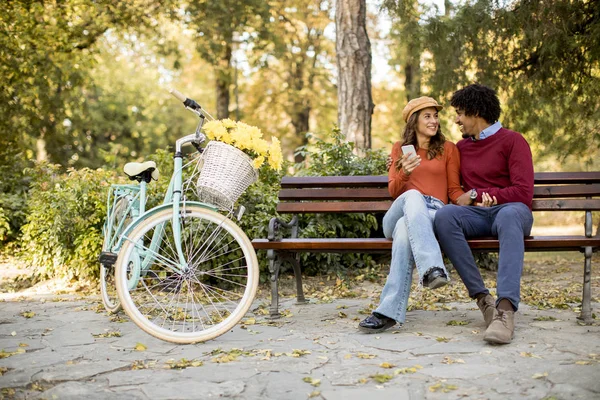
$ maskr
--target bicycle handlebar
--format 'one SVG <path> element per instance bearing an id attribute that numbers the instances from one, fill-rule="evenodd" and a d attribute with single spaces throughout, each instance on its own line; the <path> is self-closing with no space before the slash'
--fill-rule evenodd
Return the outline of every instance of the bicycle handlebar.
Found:
<path id="1" fill-rule="evenodd" d="M 176 90 L 171 88 L 170 90 L 169 88 L 169 93 L 170 93 L 176 98 L 182 102 L 185 102 L 186 98 L 183 94 Z"/>
<path id="2" fill-rule="evenodd" d="M 206 113 L 202 109 L 200 105 L 192 99 L 188 98 L 178 91 L 174 89 L 170 89 L 169 91 L 174 97 L 183 102 L 184 106 L 198 113 L 200 117 L 204 117 L 203 114 Z"/>

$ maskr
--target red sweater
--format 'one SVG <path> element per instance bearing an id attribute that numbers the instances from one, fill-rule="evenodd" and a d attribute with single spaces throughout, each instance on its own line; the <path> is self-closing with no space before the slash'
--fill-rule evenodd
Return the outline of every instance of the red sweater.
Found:
<path id="1" fill-rule="evenodd" d="M 465 191 L 475 188 L 478 194 L 476 202 L 480 202 L 482 193 L 486 192 L 497 198 L 498 204 L 513 202 L 522 202 L 531 209 L 533 196 L 534 180 L 534 174 L 531 150 L 527 142 L 521 134 L 501 127 L 497 133 L 483 140 L 475 141 L 468 139 L 464 139 L 458 142 L 457 146 L 460 152 L 460 164 L 461 180 Z"/>

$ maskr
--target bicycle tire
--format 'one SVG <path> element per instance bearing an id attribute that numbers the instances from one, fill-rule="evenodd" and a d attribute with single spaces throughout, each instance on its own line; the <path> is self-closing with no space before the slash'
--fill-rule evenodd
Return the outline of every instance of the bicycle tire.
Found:
<path id="1" fill-rule="evenodd" d="M 166 341 L 184 344 L 201 342 L 212 339 L 226 332 L 239 322 L 252 304 L 258 285 L 259 272 L 256 254 L 248 237 L 233 221 L 214 211 L 198 206 L 188 206 L 181 210 L 181 245 L 189 266 L 187 271 L 177 270 L 180 265 L 171 230 L 172 210 L 166 209 L 145 218 L 125 239 L 116 263 L 116 287 L 124 310 L 134 323 L 151 335 Z M 132 277 L 127 265 L 135 250 L 144 265 L 138 277 Z M 151 238 L 157 228 L 164 234 L 158 249 L 152 249 Z"/>
<path id="2" fill-rule="evenodd" d="M 114 265 L 109 266 L 101 263 L 100 268 L 100 285 L 102 302 L 106 310 L 110 313 L 118 313 L 122 308 L 117 294 L 114 273 Z M 119 236 L 123 228 L 126 227 L 131 220 L 131 216 L 125 214 L 128 208 L 129 201 L 124 197 L 118 199 L 111 213 L 106 219 L 112 219 L 113 225 L 118 225 L 123 219 L 122 228 L 117 232 L 116 230 L 113 234 L 104 233 L 104 237 L 102 251 L 111 251 L 108 247 L 115 237 Z"/>

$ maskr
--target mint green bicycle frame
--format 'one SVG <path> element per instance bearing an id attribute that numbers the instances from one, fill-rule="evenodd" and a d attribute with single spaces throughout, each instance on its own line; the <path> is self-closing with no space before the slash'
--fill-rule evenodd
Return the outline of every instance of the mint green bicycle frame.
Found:
<path id="1" fill-rule="evenodd" d="M 146 212 L 146 182 L 142 179 L 138 185 L 113 185 L 114 193 L 127 192 L 134 196 L 129 203 L 126 213 L 131 213 L 134 218 L 119 236 L 117 243 L 111 243 L 108 249 L 113 253 L 117 253 L 128 236 L 142 221 L 154 214 L 168 208 L 172 209 L 172 224 L 174 241 L 180 265 L 172 266 L 174 272 L 182 273 L 188 270 L 188 265 L 181 246 L 181 216 L 182 206 L 195 205 L 217 211 L 217 207 L 206 203 L 182 200 L 183 179 L 182 181 L 183 157 L 181 150 L 182 146 L 188 143 L 202 143 L 205 139 L 200 131 L 203 121 L 202 119 L 195 133 L 179 139 L 176 143 L 174 162 L 174 171 L 162 204 Z M 154 231 L 150 244 L 146 250 L 141 249 L 142 244 L 137 244 L 135 248 L 140 248 L 140 252 L 135 254 L 135 259 L 131 260 L 132 266 L 128 286 L 130 290 L 136 287 L 140 277 L 147 271 L 151 259 L 150 255 L 160 258 L 158 252 L 166 230 L 162 226 Z M 113 228 L 109 219 L 108 233 Z M 123 220 L 119 225 L 116 229 L 122 228 Z M 112 204 L 108 204 L 109 210 Z M 110 203 L 110 196 L 108 202 Z"/>

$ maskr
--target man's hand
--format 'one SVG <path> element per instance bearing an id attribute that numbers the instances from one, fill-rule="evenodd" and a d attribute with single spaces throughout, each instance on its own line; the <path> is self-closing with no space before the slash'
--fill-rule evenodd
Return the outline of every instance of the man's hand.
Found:
<path id="1" fill-rule="evenodd" d="M 499 204 L 497 203 L 497 199 L 494 195 L 493 197 L 488 194 L 489 193 L 484 192 L 483 194 L 482 192 L 482 202 L 474 204 L 477 206 L 484 207 L 489 207 Z"/>

